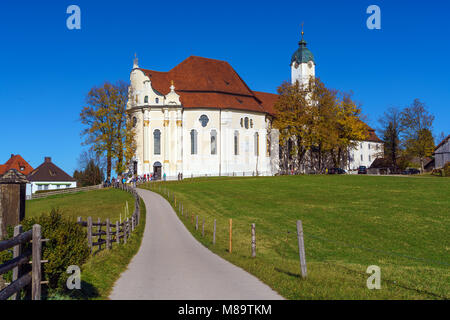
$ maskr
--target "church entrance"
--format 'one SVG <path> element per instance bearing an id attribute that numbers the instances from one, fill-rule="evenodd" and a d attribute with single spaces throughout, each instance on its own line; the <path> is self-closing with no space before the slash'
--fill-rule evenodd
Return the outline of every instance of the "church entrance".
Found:
<path id="1" fill-rule="evenodd" d="M 153 176 L 154 180 L 161 180 L 161 178 L 162 166 L 160 162 L 155 162 L 153 168 Z"/>

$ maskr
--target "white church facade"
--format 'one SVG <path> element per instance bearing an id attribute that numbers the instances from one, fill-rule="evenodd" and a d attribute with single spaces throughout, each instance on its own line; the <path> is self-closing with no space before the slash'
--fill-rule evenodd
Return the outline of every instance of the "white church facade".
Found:
<path id="1" fill-rule="evenodd" d="M 139 175 L 152 174 L 160 179 L 164 174 L 170 180 L 182 173 L 183 177 L 200 176 L 255 175 L 273 175 L 279 172 L 279 148 L 278 131 L 271 126 L 274 115 L 274 105 L 278 98 L 276 94 L 253 91 L 247 85 L 227 62 L 206 58 L 191 56 L 168 72 L 154 71 L 140 68 L 136 58 L 130 76 L 130 95 L 127 108 L 129 118 L 135 128 L 137 148 L 133 163 L 135 172 Z M 291 59 L 291 81 L 305 83 L 315 76 L 315 60 L 302 37 L 298 47 Z M 368 167 L 375 158 L 375 150 L 380 151 L 383 145 L 372 130 L 369 135 L 369 141 L 361 141 L 357 148 L 349 151 L 349 164 L 347 169 L 356 169 L 360 164 Z"/>
<path id="2" fill-rule="evenodd" d="M 273 94 L 256 92 L 251 90 L 227 62 L 193 56 L 188 58 L 168 72 L 160 72 L 139 68 L 136 58 L 130 78 L 131 82 L 130 98 L 128 102 L 128 111 L 130 119 L 135 127 L 137 147 L 134 165 L 138 175 L 153 174 L 159 179 L 165 174 L 167 179 L 176 178 L 180 172 L 185 177 L 197 176 L 248 175 L 272 175 L 278 172 L 278 138 L 277 131 L 271 129 L 272 114 L 267 105 L 272 106 L 277 97 Z"/>

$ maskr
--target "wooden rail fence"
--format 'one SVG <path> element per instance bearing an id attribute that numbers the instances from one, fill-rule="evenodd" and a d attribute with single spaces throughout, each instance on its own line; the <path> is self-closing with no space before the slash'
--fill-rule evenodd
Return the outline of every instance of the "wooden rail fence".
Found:
<path id="1" fill-rule="evenodd" d="M 14 301 L 20 299 L 20 293 L 22 289 L 29 291 L 31 286 L 31 300 L 41 300 L 41 284 L 46 283 L 41 281 L 42 275 L 41 263 L 48 262 L 41 259 L 42 251 L 42 242 L 48 241 L 41 238 L 41 225 L 35 224 L 30 231 L 22 232 L 22 226 L 19 225 L 14 228 L 14 237 L 8 240 L 0 241 L 0 252 L 13 248 L 13 258 L 0 265 L 0 275 L 12 270 L 13 271 L 12 282 L 0 291 L 0 300 L 5 300 L 11 297 Z M 27 249 L 27 243 L 32 243 L 31 249 Z M 31 271 L 26 267 L 31 264 Z"/>
<path id="2" fill-rule="evenodd" d="M 75 188 L 61 189 L 57 189 L 53 191 L 32 194 L 31 196 L 27 196 L 27 200 L 37 199 L 41 198 L 45 198 L 53 195 L 66 194 L 75 193 L 83 191 L 87 191 L 96 190 L 103 188 L 102 184 L 98 185 L 91 186 Z"/>
<path id="3" fill-rule="evenodd" d="M 77 223 L 82 226 L 87 228 L 87 241 L 92 253 L 94 247 L 98 247 L 98 251 L 102 250 L 102 245 L 108 250 L 112 248 L 113 243 L 120 244 L 122 239 L 122 243 L 126 244 L 128 239 L 131 235 L 131 234 L 139 224 L 140 220 L 140 198 L 135 189 L 123 184 L 116 184 L 112 187 L 131 193 L 135 199 L 135 206 L 133 214 L 122 222 L 116 221 L 112 223 L 109 218 L 102 222 L 100 218 L 95 222 L 93 222 L 92 217 L 88 217 L 86 221 L 83 221 L 81 217 L 78 217 Z"/>

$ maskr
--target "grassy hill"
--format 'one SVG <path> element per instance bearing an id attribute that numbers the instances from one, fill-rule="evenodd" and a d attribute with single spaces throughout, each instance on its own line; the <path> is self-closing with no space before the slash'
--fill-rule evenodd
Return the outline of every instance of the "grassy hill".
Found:
<path id="1" fill-rule="evenodd" d="M 187 179 L 182 182 L 171 182 L 151 184 L 145 187 L 162 193 L 166 188 L 176 194 L 177 206 L 181 202 L 189 217 L 183 216 L 182 220 L 195 237 L 214 252 L 258 277 L 285 297 L 291 299 L 448 299 L 450 295 L 450 244 L 448 234 L 450 227 L 450 180 L 431 177 L 323 176 L 299 176 Z M 300 277 L 296 224 L 297 219 L 303 220 L 308 278 L 304 281 Z M 366 282 L 369 275 L 365 272 L 370 264 L 381 267 L 381 290 L 367 290 Z M 257 258 L 251 258 L 251 222 L 256 224 Z M 228 252 L 228 228 L 229 218 L 233 218 L 233 252 Z M 215 218 L 217 222 L 217 244 L 212 246 L 212 226 Z M 199 231 L 195 231 L 192 215 L 199 215 Z M 202 222 L 205 218 L 205 237 L 201 236 Z"/>
<path id="2" fill-rule="evenodd" d="M 124 217 L 124 212 L 127 201 L 131 214 L 134 209 L 134 199 L 132 195 L 126 192 L 115 189 L 109 188 L 107 189 L 96 190 L 71 194 L 65 194 L 50 196 L 45 198 L 30 200 L 26 201 L 26 217 L 38 216 L 43 213 L 49 213 L 52 208 L 60 208 L 64 216 L 71 217 L 75 219 L 80 216 L 85 220 L 90 215 L 95 222 L 100 217 L 102 221 L 109 217 L 114 222 L 120 218 L 120 213 L 122 213 L 122 220 Z"/>

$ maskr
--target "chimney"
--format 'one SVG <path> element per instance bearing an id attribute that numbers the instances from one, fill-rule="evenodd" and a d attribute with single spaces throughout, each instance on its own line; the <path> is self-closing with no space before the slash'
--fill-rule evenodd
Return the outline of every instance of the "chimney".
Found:
<path id="1" fill-rule="evenodd" d="M 44 161 L 47 163 L 51 162 L 51 157 L 46 157 L 45 156 Z"/>
<path id="2" fill-rule="evenodd" d="M 11 154 L 11 158 L 15 157 L 14 156 L 14 154 Z"/>

